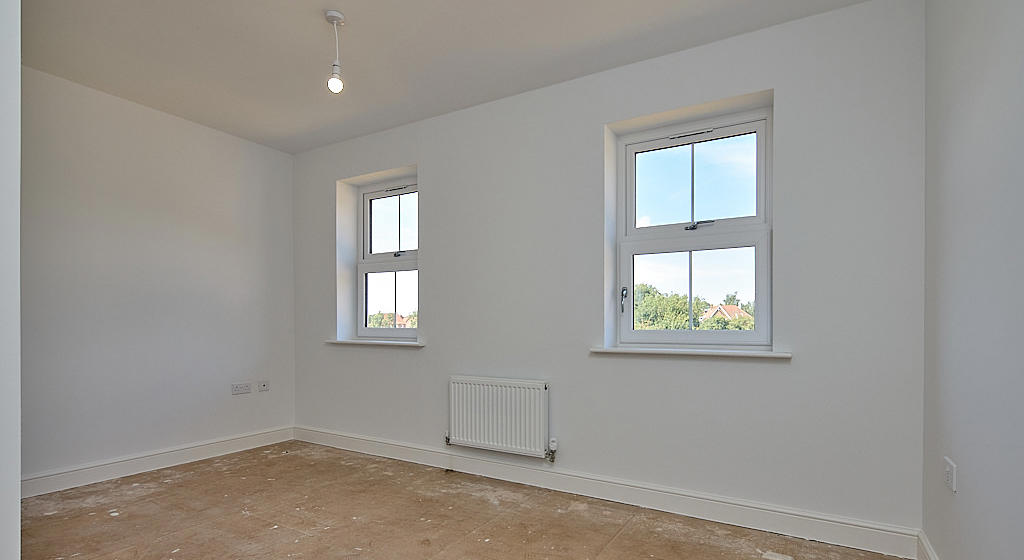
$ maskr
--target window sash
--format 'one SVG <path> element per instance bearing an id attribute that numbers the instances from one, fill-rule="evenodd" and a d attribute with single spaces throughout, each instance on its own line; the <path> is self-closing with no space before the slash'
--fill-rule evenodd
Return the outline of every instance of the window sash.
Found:
<path id="1" fill-rule="evenodd" d="M 623 141 L 620 153 L 625 153 L 622 167 L 624 172 L 620 179 L 625 186 L 624 195 L 620 199 L 620 218 L 623 225 L 618 233 L 620 241 L 631 238 L 656 238 L 692 234 L 684 228 L 692 224 L 690 221 L 672 224 L 667 224 L 638 228 L 636 224 L 636 153 L 684 146 L 756 132 L 756 165 L 757 169 L 756 198 L 756 214 L 751 216 L 717 219 L 713 223 L 700 225 L 699 230 L 714 230 L 718 231 L 755 225 L 769 225 L 769 200 L 767 194 L 767 174 L 768 126 L 766 112 L 753 112 L 738 116 L 723 122 L 736 123 L 737 118 L 745 123 L 723 125 L 721 121 L 707 121 L 689 126 L 683 129 L 661 129 L 663 136 L 650 139 L 652 132 L 643 139 L 634 136 Z"/>
<path id="2" fill-rule="evenodd" d="M 627 295 L 619 311 L 619 343 L 624 344 L 674 344 L 678 345 L 767 346 L 771 344 L 771 316 L 770 233 L 764 229 L 756 230 L 751 229 L 743 232 L 697 236 L 690 238 L 658 239 L 624 242 L 619 247 L 619 286 L 627 288 Z M 635 255 L 657 253 L 723 249 L 754 246 L 755 256 L 755 327 L 752 331 L 648 330 L 634 330 L 634 293 L 633 267 Z M 692 302 L 693 293 L 687 295 Z"/>
<path id="3" fill-rule="evenodd" d="M 372 219 L 370 214 L 371 200 L 418 192 L 418 186 L 414 184 L 402 183 L 390 185 L 377 185 L 371 190 L 364 192 L 362 196 L 362 205 L 360 231 L 362 235 L 360 262 L 390 262 L 395 259 L 410 258 L 415 259 L 419 249 L 374 254 L 370 252 Z M 396 227 L 401 228 L 400 220 Z"/>
<path id="4" fill-rule="evenodd" d="M 412 270 L 418 270 L 416 259 L 405 259 L 400 261 L 384 263 L 364 263 L 357 265 L 358 303 L 358 317 L 357 335 L 361 337 L 407 339 L 413 339 L 417 337 L 418 328 L 390 328 L 366 327 L 366 274 L 376 272 L 394 272 Z"/>

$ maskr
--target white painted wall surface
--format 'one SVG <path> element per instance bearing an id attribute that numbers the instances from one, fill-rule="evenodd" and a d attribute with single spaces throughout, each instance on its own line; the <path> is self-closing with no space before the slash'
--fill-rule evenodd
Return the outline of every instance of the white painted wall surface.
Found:
<path id="1" fill-rule="evenodd" d="M 293 370 L 291 156 L 28 68 L 24 72 L 23 201 L 23 424 L 23 470 L 26 477 L 91 462 L 293 424 Z M 230 382 L 270 380 L 271 392 L 231 397 Z"/>
<path id="2" fill-rule="evenodd" d="M 21 93 L 20 82 L 20 2 L 16 0 L 1 0 L 0 5 L 0 453 L 4 459 L 0 463 L 0 558 L 16 558 L 20 556 L 20 359 L 21 350 L 20 331 L 20 146 Z"/>
<path id="3" fill-rule="evenodd" d="M 1024 169 L 1021 165 L 1024 86 L 1024 37 L 1021 33 L 1024 3 L 1014 0 L 983 0 L 969 3 L 952 0 L 927 1 L 927 234 L 924 529 L 942 560 L 978 558 L 1006 560 L 1022 558 L 1018 534 L 1024 523 L 1024 437 L 1021 432 L 1024 422 L 1024 373 L 1018 349 L 1023 335 L 1024 300 L 1018 291 L 1024 274 L 1024 237 L 1020 230 L 1020 213 L 1024 205 Z M 958 494 L 952 495 L 944 485 L 943 455 L 958 463 Z"/>
<path id="4" fill-rule="evenodd" d="M 878 0 L 545 88 L 297 155 L 295 172 L 296 424 L 441 449 L 446 423 L 446 382 L 451 374 L 541 378 L 552 381 L 552 431 L 561 440 L 555 470 L 577 471 L 910 527 L 921 524 L 924 231 L 924 2 Z M 793 361 L 591 356 L 587 349 L 603 341 L 604 127 L 605 123 L 774 88 L 774 330 L 777 347 L 794 352 Z M 335 332 L 335 180 L 416 163 L 420 188 L 421 350 L 325 345 Z M 457 452 L 511 462 L 522 461 L 465 449 Z"/>

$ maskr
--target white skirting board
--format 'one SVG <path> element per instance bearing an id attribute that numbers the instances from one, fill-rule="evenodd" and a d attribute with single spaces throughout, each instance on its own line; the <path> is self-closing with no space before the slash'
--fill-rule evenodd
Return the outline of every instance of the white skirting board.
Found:
<path id="1" fill-rule="evenodd" d="M 322 445 L 443 468 L 655 509 L 714 521 L 907 558 L 940 560 L 924 533 L 914 529 L 679 489 L 573 471 L 560 470 L 546 463 L 536 468 L 452 451 L 310 427 L 299 426 L 278 428 L 159 450 L 71 468 L 28 475 L 22 479 L 22 496 L 28 497 L 172 466 L 294 439 Z"/>
<path id="2" fill-rule="evenodd" d="M 907 558 L 927 558 L 918 556 L 920 530 L 756 502 L 559 469 L 555 467 L 530 467 L 439 449 L 297 425 L 294 429 L 294 439 L 327 446 L 443 468 L 655 509 L 714 521 Z"/>
<path id="3" fill-rule="evenodd" d="M 932 546 L 925 533 L 922 530 L 919 535 L 917 560 L 941 560 Z"/>
<path id="4" fill-rule="evenodd" d="M 288 426 L 200 442 L 76 466 L 70 468 L 25 475 L 22 480 L 22 497 L 29 497 L 168 467 L 293 439 L 293 428 Z"/>

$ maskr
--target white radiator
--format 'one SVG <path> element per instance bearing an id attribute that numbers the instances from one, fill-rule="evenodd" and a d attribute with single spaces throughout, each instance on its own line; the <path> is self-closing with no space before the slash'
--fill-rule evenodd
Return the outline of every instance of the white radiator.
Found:
<path id="1" fill-rule="evenodd" d="M 545 381 L 453 376 L 450 378 L 449 433 L 445 441 L 451 445 L 461 445 L 497 451 L 554 459 L 554 450 L 548 448 L 548 385 Z"/>

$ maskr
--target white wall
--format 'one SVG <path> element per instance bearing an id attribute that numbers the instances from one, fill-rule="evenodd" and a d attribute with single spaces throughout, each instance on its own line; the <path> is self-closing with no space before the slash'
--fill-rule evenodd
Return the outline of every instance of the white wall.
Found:
<path id="1" fill-rule="evenodd" d="M 1016 0 L 982 0 L 970 3 L 953 0 L 929 0 L 927 6 L 927 234 L 924 529 L 943 560 L 978 558 L 1008 560 L 1022 557 L 1017 534 L 1024 523 L 1024 436 L 1020 435 L 1024 420 L 1024 375 L 1020 355 L 1024 301 L 1018 290 L 1024 273 L 1024 244 L 1019 215 L 1024 205 L 1024 170 L 1021 166 L 1024 86 L 1024 38 L 1019 27 L 1024 18 L 1024 4 Z M 959 465 L 958 492 L 955 496 L 944 488 L 943 455 L 948 455 Z"/>
<path id="2" fill-rule="evenodd" d="M 23 470 L 26 477 L 98 461 L 291 424 L 293 420 L 293 338 L 291 206 L 292 156 L 27 68 L 24 72 L 23 199 Z M 231 398 L 230 382 L 270 380 L 272 391 Z"/>
<path id="3" fill-rule="evenodd" d="M 0 83 L 0 453 L 4 458 L 0 463 L 0 557 L 17 558 L 20 554 L 20 351 L 20 207 L 19 203 L 20 193 L 20 2 L 16 0 L 3 0 L 0 4 Z"/>
<path id="4" fill-rule="evenodd" d="M 527 93 L 297 155 L 295 172 L 296 406 L 297 424 L 442 450 L 441 436 L 446 428 L 446 382 L 450 374 L 546 378 L 552 382 L 552 429 L 561 442 L 556 471 L 576 471 L 903 526 L 921 526 L 924 236 L 924 2 L 877 0 Z M 774 88 L 774 332 L 777 347 L 794 351 L 792 362 L 700 358 L 602 357 L 587 352 L 603 340 L 604 127 L 605 123 Z M 335 180 L 409 164 L 418 164 L 420 196 L 420 290 L 422 350 L 325 345 L 335 332 Z M 457 451 L 501 461 L 521 462 L 483 452 Z"/>

